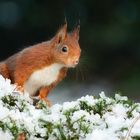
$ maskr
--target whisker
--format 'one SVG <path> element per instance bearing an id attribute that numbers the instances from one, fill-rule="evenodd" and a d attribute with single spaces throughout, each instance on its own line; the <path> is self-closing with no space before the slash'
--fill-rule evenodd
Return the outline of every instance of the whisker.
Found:
<path id="1" fill-rule="evenodd" d="M 91 62 L 88 56 L 86 55 L 82 55 L 80 59 L 79 67 L 78 67 L 80 75 L 82 79 L 82 81 L 84 81 L 88 79 L 88 75 L 90 67 L 89 63 L 90 65 L 91 63 Z"/>
<path id="2" fill-rule="evenodd" d="M 80 62 L 76 68 L 74 76 L 76 78 L 73 78 L 77 81 L 82 80 L 80 81 L 84 81 L 88 79 L 89 74 L 87 73 L 89 73 L 90 65 L 91 63 L 92 65 L 92 62 L 86 54 L 88 54 L 86 52 L 82 50 L 82 54 L 80 58 Z"/>
<path id="3" fill-rule="evenodd" d="M 83 72 L 81 68 L 79 66 L 79 70 L 80 72 L 82 77 L 82 81 L 85 81 L 85 77 Z"/>
<path id="4" fill-rule="evenodd" d="M 78 74 L 78 80 L 84 79 L 83 78 L 83 76 L 80 71 L 79 66 L 77 68 L 78 72 L 77 70 Z M 81 78 L 82 79 L 80 79 L 80 78 Z"/>
<path id="5" fill-rule="evenodd" d="M 76 81 L 78 81 L 78 67 L 76 67 Z"/>

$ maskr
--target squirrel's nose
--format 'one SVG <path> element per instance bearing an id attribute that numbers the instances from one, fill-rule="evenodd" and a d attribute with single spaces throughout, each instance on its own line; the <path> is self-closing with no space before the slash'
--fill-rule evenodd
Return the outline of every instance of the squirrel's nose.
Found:
<path id="1" fill-rule="evenodd" d="M 75 64 L 76 66 L 79 62 L 79 59 L 75 60 Z"/>

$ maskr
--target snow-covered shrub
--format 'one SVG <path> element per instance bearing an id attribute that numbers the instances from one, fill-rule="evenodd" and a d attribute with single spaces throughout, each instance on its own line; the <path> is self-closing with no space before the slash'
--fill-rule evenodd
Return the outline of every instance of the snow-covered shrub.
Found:
<path id="1" fill-rule="evenodd" d="M 6 80 L 0 75 L 0 140 L 16 140 L 20 134 L 25 134 L 27 140 L 94 140 L 140 140 L 140 103 L 135 103 L 126 97 L 116 94 L 114 98 L 110 98 L 105 96 L 103 92 L 100 94 L 98 98 L 93 96 L 86 96 L 81 98 L 76 101 L 70 102 L 66 102 L 61 105 L 57 104 L 54 105 L 49 109 L 44 102 L 40 101 L 39 104 L 39 109 L 32 105 L 32 100 L 28 96 L 28 94 L 24 94 L 20 93 L 21 95 L 17 94 L 16 86 L 10 84 L 10 80 Z"/>

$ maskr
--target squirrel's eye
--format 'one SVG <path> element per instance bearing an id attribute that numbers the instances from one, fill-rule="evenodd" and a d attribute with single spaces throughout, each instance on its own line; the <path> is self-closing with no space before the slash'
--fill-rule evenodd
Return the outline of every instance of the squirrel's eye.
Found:
<path id="1" fill-rule="evenodd" d="M 62 52 L 68 52 L 68 47 L 66 45 L 62 47 Z"/>

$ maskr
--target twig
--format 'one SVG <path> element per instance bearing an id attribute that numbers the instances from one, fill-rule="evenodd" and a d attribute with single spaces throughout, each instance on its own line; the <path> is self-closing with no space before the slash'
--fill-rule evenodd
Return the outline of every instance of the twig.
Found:
<path id="1" fill-rule="evenodd" d="M 132 131 L 132 130 L 137 122 L 140 118 L 140 115 L 136 117 L 136 118 L 131 125 L 124 139 L 124 140 L 128 140 Z"/>

